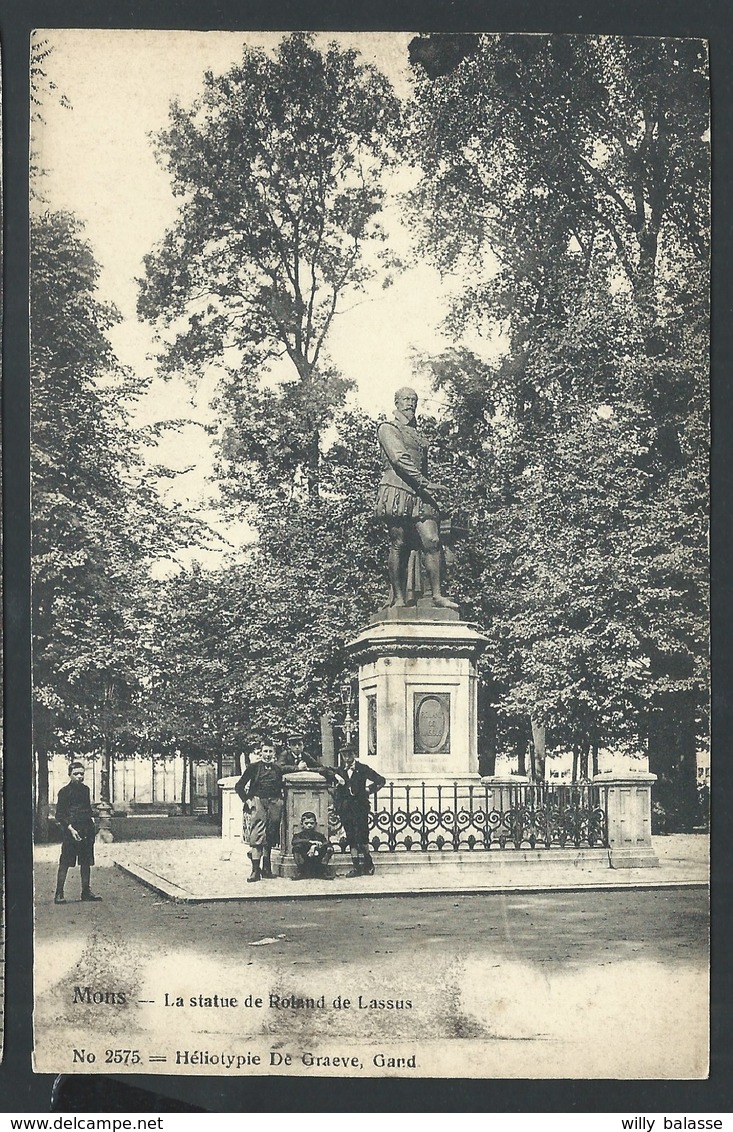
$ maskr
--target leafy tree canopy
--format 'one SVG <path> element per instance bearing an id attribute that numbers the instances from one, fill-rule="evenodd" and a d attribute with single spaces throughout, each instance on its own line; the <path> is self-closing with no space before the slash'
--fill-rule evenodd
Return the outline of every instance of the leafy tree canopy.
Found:
<path id="1" fill-rule="evenodd" d="M 201 542 L 201 523 L 164 506 L 142 452 L 151 430 L 134 430 L 130 413 L 145 384 L 119 366 L 107 334 L 120 316 L 97 295 L 99 269 L 79 223 L 66 213 L 43 213 L 33 217 L 31 237 L 32 495 L 32 514 L 35 737 L 40 769 L 39 786 L 43 786 L 46 757 L 55 744 L 65 741 L 71 750 L 128 748 L 141 716 L 149 668 L 151 560 L 174 556 L 181 545 Z M 44 789 L 39 789 L 39 807 L 45 806 Z"/>
<path id="2" fill-rule="evenodd" d="M 159 156 L 170 172 L 174 193 L 182 198 L 178 222 L 147 260 L 139 305 L 142 316 L 159 322 L 169 339 L 162 363 L 167 370 L 198 375 L 213 361 L 229 367 L 219 406 L 229 423 L 224 432 L 223 459 L 236 468 L 237 482 L 230 491 L 248 498 L 262 474 L 269 488 L 285 483 L 289 491 L 300 476 L 309 495 L 318 494 L 319 438 L 349 385 L 325 360 L 325 341 L 343 293 L 360 289 L 373 271 L 361 254 L 367 238 L 384 239 L 378 218 L 385 196 L 382 173 L 395 158 L 390 143 L 399 121 L 399 106 L 385 78 L 375 69 L 357 62 L 357 54 L 332 45 L 322 54 L 306 34 L 286 36 L 273 57 L 261 50 L 245 49 L 241 62 L 223 75 L 206 74 L 203 94 L 190 109 L 173 104 L 170 127 L 157 137 Z M 293 374 L 281 384 L 262 380 L 268 364 L 283 357 L 293 365 Z"/>
<path id="3" fill-rule="evenodd" d="M 665 712 L 693 742 L 705 734 L 707 670 L 706 622 L 707 412 L 708 95 L 704 46 L 698 43 L 589 37 L 489 36 L 457 40 L 446 53 L 442 39 L 427 36 L 413 42 L 411 52 L 418 79 L 411 115 L 413 160 L 424 172 L 413 199 L 425 252 L 465 281 L 448 325 L 457 336 L 467 326 L 495 336 L 502 354 L 492 365 L 457 347 L 429 361 L 465 450 L 463 495 L 478 521 L 471 553 L 460 565 L 459 583 L 493 634 L 485 661 L 497 705 L 509 718 L 526 713 L 566 745 L 628 744 L 661 750 L 653 736 Z M 694 747 L 687 782 L 694 798 Z"/>

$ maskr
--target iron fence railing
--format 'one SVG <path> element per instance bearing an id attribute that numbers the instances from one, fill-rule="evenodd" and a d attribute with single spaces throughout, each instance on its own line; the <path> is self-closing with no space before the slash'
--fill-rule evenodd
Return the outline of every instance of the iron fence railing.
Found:
<path id="1" fill-rule="evenodd" d="M 484 784 L 400 785 L 389 783 L 373 798 L 369 818 L 370 845 L 374 852 L 483 851 L 532 849 L 597 848 L 608 846 L 606 792 L 604 787 L 593 783 L 563 784 L 513 784 L 495 788 Z M 337 814 L 332 805 L 329 817 L 331 841 L 335 848 L 347 853 L 348 843 Z"/>

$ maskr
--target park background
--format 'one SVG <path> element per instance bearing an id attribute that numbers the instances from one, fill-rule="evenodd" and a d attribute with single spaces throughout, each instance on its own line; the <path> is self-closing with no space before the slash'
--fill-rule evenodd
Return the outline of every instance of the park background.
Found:
<path id="1" fill-rule="evenodd" d="M 54 31 L 36 37 L 32 261 L 34 738 L 38 835 L 46 835 L 50 764 L 81 753 L 95 756 L 107 788 L 133 758 L 235 768 L 263 733 L 302 727 L 315 748 L 338 708 L 347 661 L 344 646 L 386 591 L 385 532 L 370 519 L 379 467 L 374 424 L 400 383 L 416 385 L 438 477 L 473 521 L 452 584 L 465 616 L 489 632 L 480 688 L 480 769 L 503 756 L 539 777 L 569 752 L 575 777 L 592 774 L 603 749 L 650 761 L 658 829 L 689 829 L 699 821 L 697 768 L 708 734 L 707 555 L 709 155 L 707 66 L 701 42 L 534 36 L 246 36 L 202 35 Z"/>

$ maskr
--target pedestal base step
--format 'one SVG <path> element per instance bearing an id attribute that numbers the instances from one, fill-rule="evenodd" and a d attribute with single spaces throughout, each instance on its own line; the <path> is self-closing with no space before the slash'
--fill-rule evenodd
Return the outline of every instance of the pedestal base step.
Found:
<path id="1" fill-rule="evenodd" d="M 458 851 L 449 850 L 435 851 L 381 851 L 372 853 L 375 869 L 382 874 L 392 874 L 407 870 L 443 870 L 496 873 L 506 868 L 517 868 L 542 871 L 553 867 L 587 869 L 610 869 L 659 867 L 659 860 L 652 850 L 610 850 L 606 848 L 562 849 L 497 849 L 490 850 Z M 349 854 L 335 854 L 328 869 L 327 876 L 344 877 L 354 867 Z M 293 879 L 297 871 L 291 857 L 282 856 L 273 850 L 272 860 L 273 870 L 279 875 Z"/>

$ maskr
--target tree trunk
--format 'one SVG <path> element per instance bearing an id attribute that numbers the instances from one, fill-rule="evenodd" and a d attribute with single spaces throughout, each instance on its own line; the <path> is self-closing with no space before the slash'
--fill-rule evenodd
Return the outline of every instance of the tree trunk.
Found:
<path id="1" fill-rule="evenodd" d="M 223 740 L 221 731 L 218 731 L 216 737 L 217 746 L 216 755 L 216 783 L 223 777 Z M 216 794 L 212 804 L 212 810 L 214 814 L 220 818 L 220 824 L 223 817 L 223 810 L 221 804 L 221 793 L 217 784 Z"/>
<path id="2" fill-rule="evenodd" d="M 493 704 L 495 697 L 495 689 L 491 683 L 479 681 L 478 685 L 477 700 L 478 760 L 478 770 L 480 776 L 493 776 L 496 772 L 497 740 L 497 714 Z"/>
<path id="3" fill-rule="evenodd" d="M 323 766 L 336 767 L 334 735 L 332 719 L 329 713 L 325 712 L 320 716 L 321 744 L 321 761 Z"/>
<path id="4" fill-rule="evenodd" d="M 109 733 L 105 731 L 103 739 L 103 747 L 102 764 L 100 776 L 100 800 L 104 802 L 111 803 L 111 745 Z"/>
<path id="5" fill-rule="evenodd" d="M 537 783 L 537 777 L 536 752 L 533 742 L 530 742 L 528 746 L 529 752 L 529 778 L 532 783 Z"/>
<path id="6" fill-rule="evenodd" d="M 652 796 L 665 811 L 667 828 L 671 831 L 688 831 L 695 825 L 697 814 L 697 781 L 695 707 L 694 697 L 685 691 L 664 693 L 663 703 L 654 714 L 649 737 L 649 770 L 658 776 Z"/>
<path id="7" fill-rule="evenodd" d="M 34 818 L 34 833 L 36 841 L 46 843 L 49 839 L 49 757 L 52 733 L 51 722 L 45 710 L 37 705 L 34 713 L 33 736 L 35 759 L 36 784 Z"/>
<path id="8" fill-rule="evenodd" d="M 306 468 L 308 491 L 308 498 L 310 502 L 317 503 L 320 498 L 320 435 L 316 430 L 309 440 L 307 452 L 307 468 Z"/>
<path id="9" fill-rule="evenodd" d="M 698 693 L 688 686 L 658 693 L 649 720 L 648 754 L 650 771 L 658 776 L 653 789 L 653 799 L 664 809 L 666 828 L 670 831 L 682 831 L 691 829 L 697 821 L 697 719 Z M 690 656 L 651 653 L 652 676 L 656 679 L 689 682 L 693 675 L 693 665 Z"/>
<path id="10" fill-rule="evenodd" d="M 518 776 L 526 776 L 526 755 L 527 743 L 524 734 L 520 732 L 516 747 L 517 765 Z"/>
<path id="11" fill-rule="evenodd" d="M 652 228 L 646 226 L 638 236 L 639 248 L 639 256 L 635 292 L 635 296 L 647 324 L 647 329 L 651 330 L 656 320 L 655 284 L 656 264 L 658 248 L 658 233 Z"/>
<path id="12" fill-rule="evenodd" d="M 37 842 L 46 843 L 49 839 L 49 754 L 44 742 L 39 740 L 36 744 L 36 795 L 35 818 L 35 838 Z"/>
<path id="13" fill-rule="evenodd" d="M 544 782 L 545 778 L 546 754 L 546 729 L 544 724 L 539 723 L 532 719 L 531 721 L 533 749 L 534 755 L 533 761 L 535 772 L 533 776 L 537 782 Z"/>
<path id="14" fill-rule="evenodd" d="M 187 777 L 187 758 L 185 754 L 181 753 L 183 762 L 182 765 L 181 799 L 181 812 L 184 816 L 186 813 Z"/>

